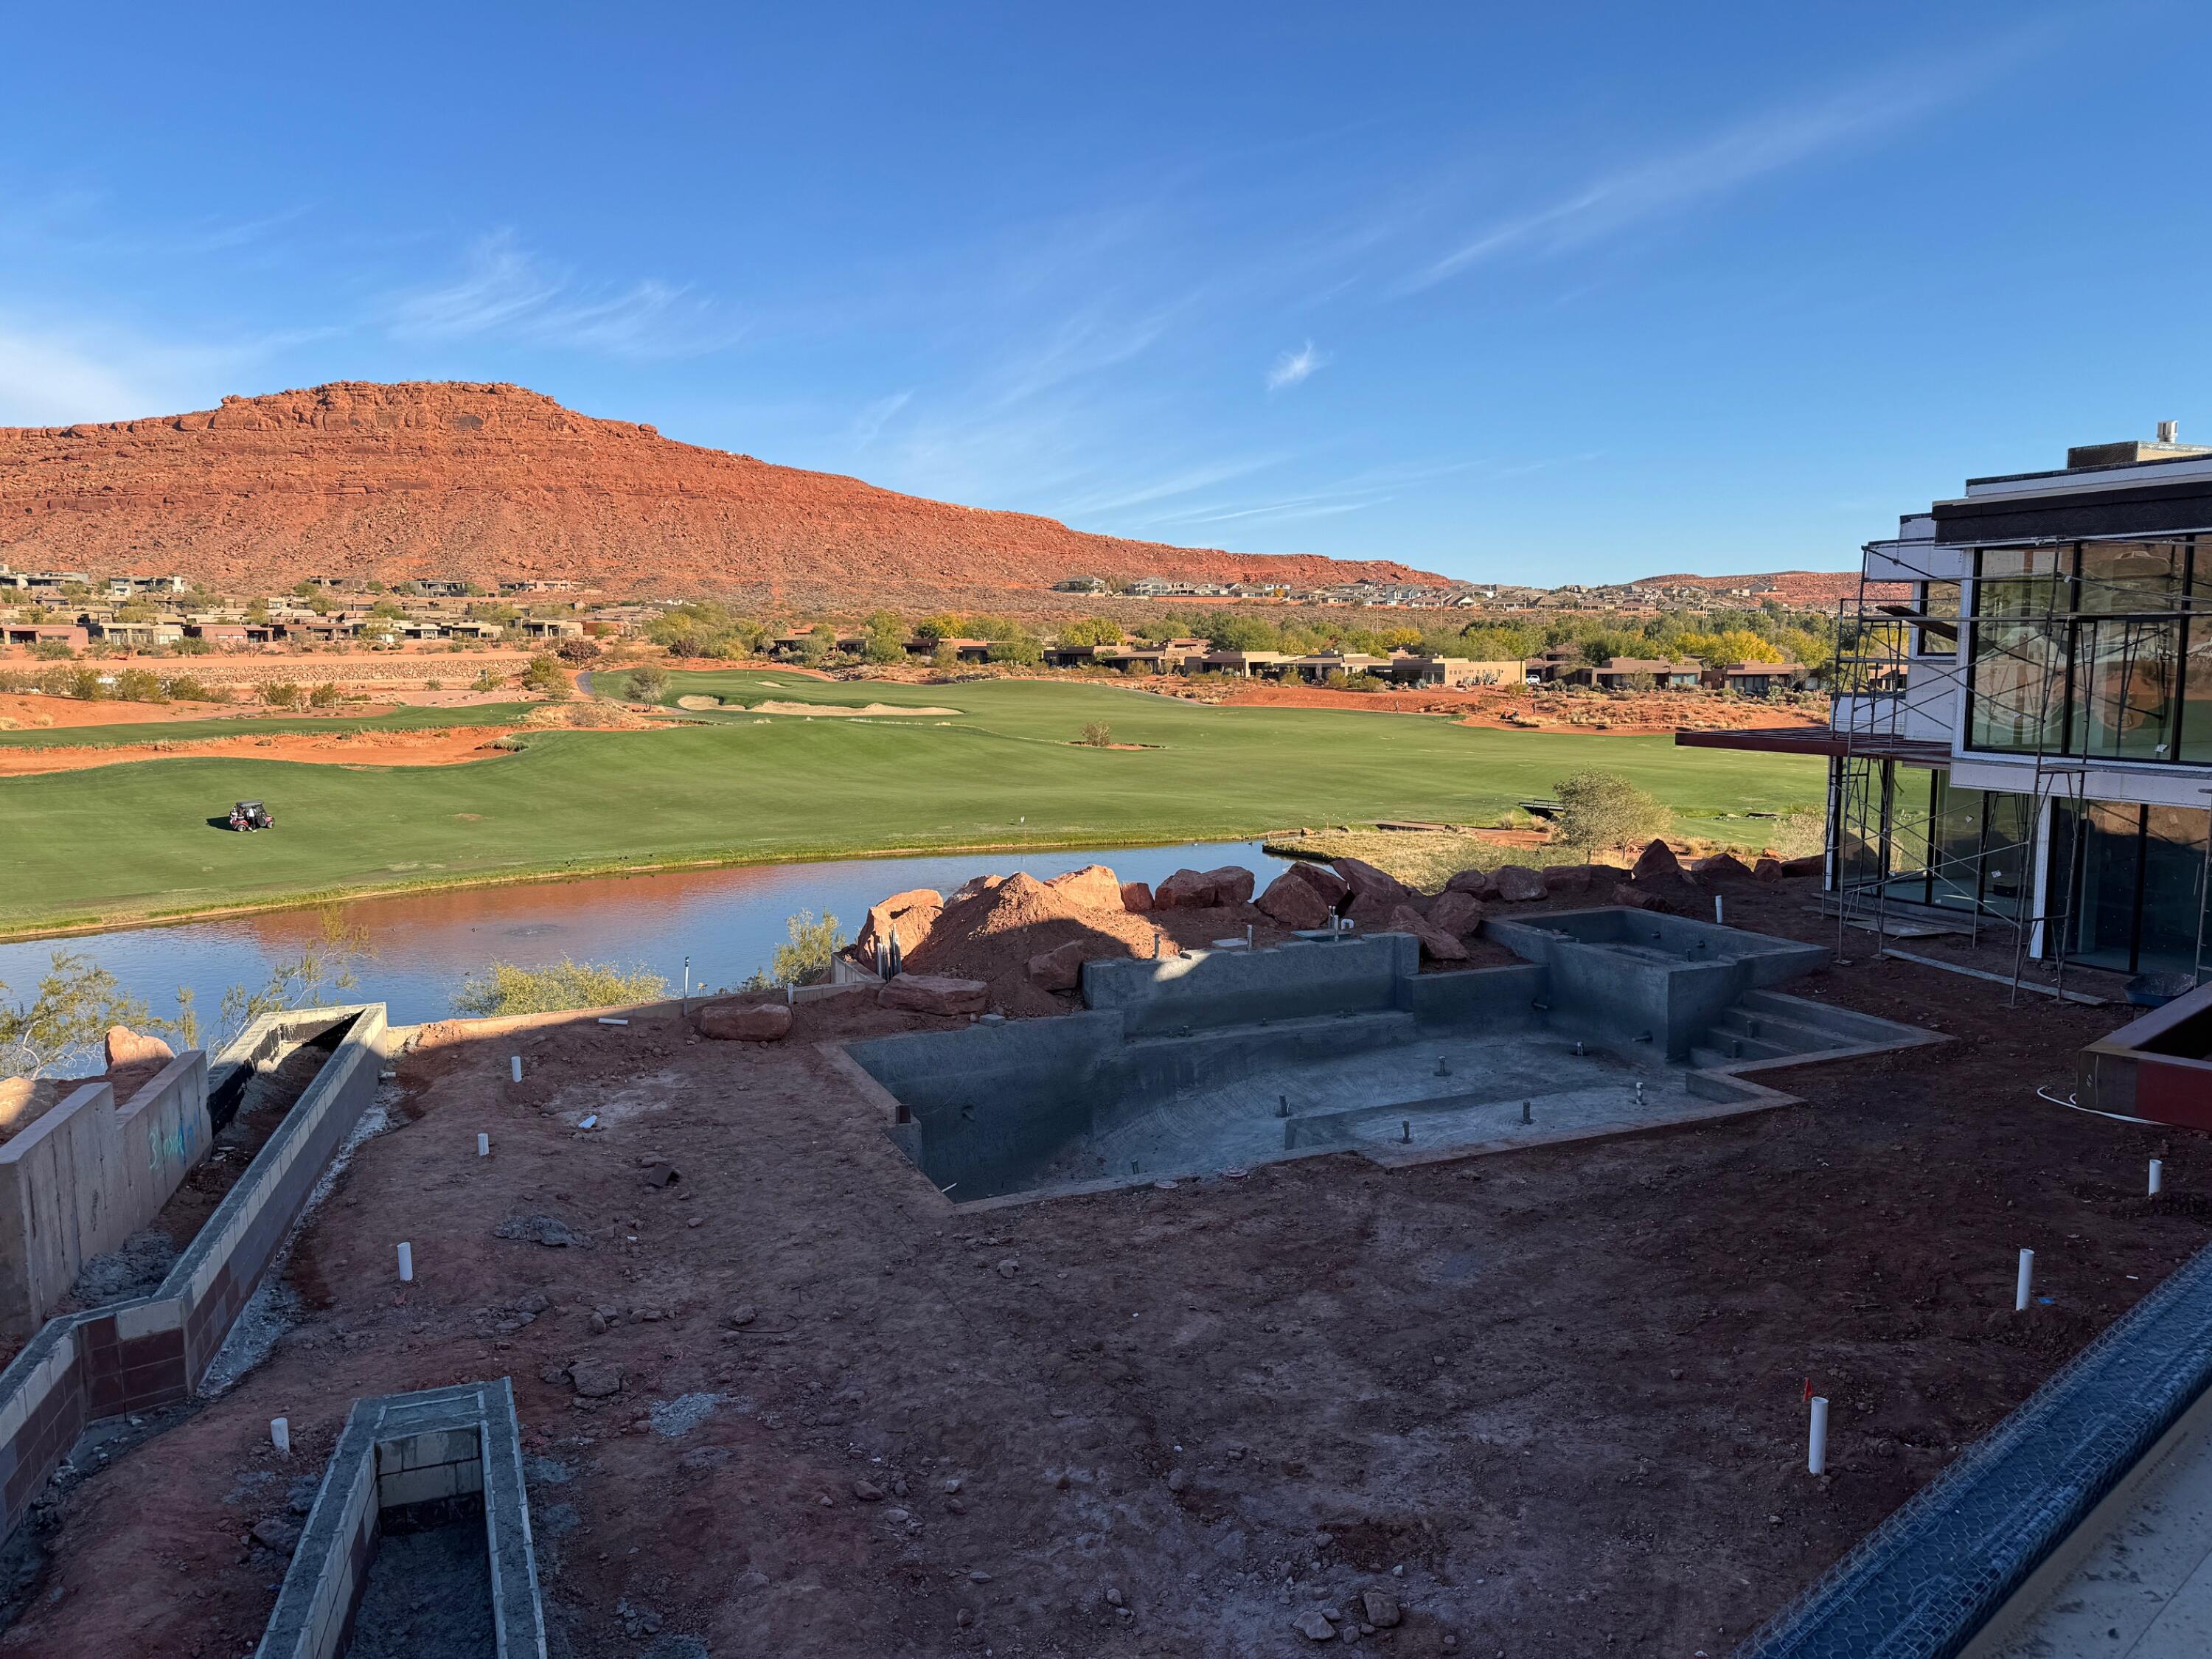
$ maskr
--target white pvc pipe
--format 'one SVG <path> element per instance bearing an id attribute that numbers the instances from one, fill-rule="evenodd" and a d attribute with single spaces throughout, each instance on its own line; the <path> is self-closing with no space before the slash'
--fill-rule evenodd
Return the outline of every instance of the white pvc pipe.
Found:
<path id="1" fill-rule="evenodd" d="M 511 1069 L 512 1081 L 519 1085 L 522 1080 L 522 1060 L 520 1054 L 511 1055 Z"/>
<path id="2" fill-rule="evenodd" d="M 2034 1251 L 2029 1248 L 2020 1250 L 2016 1287 L 2015 1312 L 2025 1312 L 2028 1308 L 2032 1288 Z"/>
<path id="3" fill-rule="evenodd" d="M 1817 1476 L 1824 1474 L 1829 1401 L 1826 1396 L 1814 1396 L 1810 1401 L 1808 1467 L 1809 1474 Z"/>
<path id="4" fill-rule="evenodd" d="M 398 1276 L 402 1283 L 412 1283 L 414 1276 L 411 1245 L 407 1243 L 401 1243 L 397 1246 Z"/>
<path id="5" fill-rule="evenodd" d="M 477 1153 L 479 1158 L 488 1157 L 489 1151 L 489 1139 L 488 1133 L 479 1133 L 477 1136 Z"/>
<path id="6" fill-rule="evenodd" d="M 1723 896 L 1716 894 L 1714 897 L 1714 915 L 1717 925 L 1723 922 Z"/>
<path id="7" fill-rule="evenodd" d="M 2162 1192 L 2163 1171 L 2162 1159 L 2153 1158 L 2149 1160 L 2148 1176 L 2148 1192 L 2150 1196 L 2157 1196 Z"/>
<path id="8" fill-rule="evenodd" d="M 289 1419 L 284 1417 L 277 1417 L 270 1419 L 270 1429 L 272 1445 L 279 1455 L 289 1455 L 290 1449 Z"/>

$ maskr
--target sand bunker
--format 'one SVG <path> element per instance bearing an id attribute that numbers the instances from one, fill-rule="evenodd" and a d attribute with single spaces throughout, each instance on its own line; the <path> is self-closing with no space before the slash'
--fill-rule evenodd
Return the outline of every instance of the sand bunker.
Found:
<path id="1" fill-rule="evenodd" d="M 514 727 L 473 727 L 447 731 L 331 732 L 264 735 L 212 739 L 150 739 L 144 743 L 76 747 L 0 747 L 0 777 L 63 772 L 161 759 L 213 757 L 370 767 L 453 765 L 492 758 L 502 751 L 495 741 Z"/>
<path id="2" fill-rule="evenodd" d="M 757 714 L 816 716 L 955 716 L 963 712 L 954 708 L 929 706 L 897 706 L 878 703 L 854 706 L 819 704 L 793 701 L 766 700 L 751 707 L 750 712 Z"/>
<path id="3" fill-rule="evenodd" d="M 722 698 L 703 694 L 689 694 L 677 699 L 677 706 L 681 708 L 692 711 L 702 711 L 720 708 L 724 706 Z"/>

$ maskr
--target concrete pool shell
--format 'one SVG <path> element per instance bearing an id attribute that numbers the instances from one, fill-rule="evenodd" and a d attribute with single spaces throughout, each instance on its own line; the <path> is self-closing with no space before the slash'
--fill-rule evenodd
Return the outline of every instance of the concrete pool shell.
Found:
<path id="1" fill-rule="evenodd" d="M 1081 1011 L 1068 1016 L 857 1041 L 843 1049 L 885 1112 L 890 1137 L 953 1205 L 1009 1203 L 1240 1169 L 1349 1149 L 1386 1166 L 1667 1127 L 1792 1103 L 1796 1098 L 1756 1080 L 1759 1071 L 1943 1040 L 1911 1026 L 1784 994 L 1771 988 L 1827 964 L 1825 948 L 1650 911 L 1609 907 L 1489 922 L 1486 936 L 1522 959 L 1515 964 L 1423 975 L 1412 935 L 1314 936 L 1262 951 L 1202 951 L 1163 960 L 1095 960 L 1084 967 Z"/>

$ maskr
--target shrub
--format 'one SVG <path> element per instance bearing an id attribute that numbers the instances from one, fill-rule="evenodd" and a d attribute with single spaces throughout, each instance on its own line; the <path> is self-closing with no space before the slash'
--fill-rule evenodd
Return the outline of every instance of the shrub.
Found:
<path id="1" fill-rule="evenodd" d="M 787 930 L 790 943 L 777 947 L 767 972 L 753 974 L 742 988 L 753 991 L 786 984 L 801 984 L 821 979 L 828 974 L 831 959 L 841 945 L 838 919 L 827 914 L 817 921 L 811 909 L 803 909 L 787 919 Z"/>
<path id="2" fill-rule="evenodd" d="M 171 1029 L 169 1023 L 153 1018 L 145 1002 L 124 994 L 115 975 L 88 957 L 57 950 L 32 1001 L 22 1003 L 0 1002 L 0 1077 L 38 1077 L 46 1071 L 64 1071 L 100 1048 L 110 1026 L 122 1024 L 143 1030 Z"/>
<path id="3" fill-rule="evenodd" d="M 223 694 L 216 688 L 193 676 L 180 675 L 171 678 L 167 684 L 168 695 L 173 699 L 189 702 L 214 702 L 225 700 Z"/>
<path id="4" fill-rule="evenodd" d="M 866 661 L 879 665 L 888 665 L 903 661 L 906 655 L 903 641 L 897 633 L 881 631 L 870 632 L 864 652 Z"/>
<path id="5" fill-rule="evenodd" d="M 444 690 L 444 684 L 443 679 L 434 678 L 425 679 L 424 684 L 425 690 L 431 691 L 439 691 Z"/>
<path id="6" fill-rule="evenodd" d="M 628 684 L 630 696 L 635 701 L 657 703 L 668 688 L 670 678 L 667 670 L 657 664 L 647 663 L 634 668 L 628 674 Z"/>
<path id="7" fill-rule="evenodd" d="M 526 689 L 544 694 L 565 693 L 571 686 L 568 672 L 558 659 L 550 654 L 539 654 L 532 658 L 521 677 L 521 683 Z"/>
<path id="8" fill-rule="evenodd" d="M 68 696 L 81 701 L 98 701 L 108 695 L 108 687 L 102 682 L 102 678 L 95 670 L 86 668 L 76 671 L 68 678 Z"/>
<path id="9" fill-rule="evenodd" d="M 561 640 L 555 647 L 555 654 L 562 660 L 573 664 L 586 664 L 596 659 L 601 653 L 602 648 L 597 641 L 585 637 L 569 637 Z"/>
<path id="10" fill-rule="evenodd" d="M 988 658 L 990 662 L 1033 666 L 1042 662 L 1042 648 L 1037 641 L 1025 634 L 1007 638 L 993 640 L 988 647 Z"/>
<path id="11" fill-rule="evenodd" d="M 1654 797 L 1616 775 L 1590 769 L 1559 781 L 1553 787 L 1561 805 L 1554 822 L 1560 842 L 1584 854 L 1662 836 L 1673 822 L 1672 811 Z"/>
<path id="12" fill-rule="evenodd" d="M 640 965 L 626 971 L 611 964 L 577 963 L 565 957 L 559 963 L 535 967 L 495 961 L 465 980 L 453 1000 L 461 1013 L 482 1017 L 498 1017 L 653 1001 L 665 994 L 666 978 Z"/>
<path id="13" fill-rule="evenodd" d="M 117 676 L 113 694 L 119 699 L 136 702 L 161 703 L 167 700 L 156 677 L 147 669 L 127 669 Z"/>
<path id="14" fill-rule="evenodd" d="M 336 705 L 342 698 L 337 687 L 333 683 L 325 682 L 318 684 L 308 694 L 309 705 L 317 708 L 325 708 Z"/>
<path id="15" fill-rule="evenodd" d="M 301 688 L 295 683 L 285 681 L 275 681 L 263 687 L 263 696 L 265 702 L 273 708 L 289 709 L 298 708 L 301 700 Z"/>
<path id="16" fill-rule="evenodd" d="M 34 659 L 52 661 L 70 659 L 76 654 L 71 647 L 64 641 L 58 640 L 40 640 L 34 642 L 31 649 Z"/>
<path id="17" fill-rule="evenodd" d="M 1112 745 L 1113 738 L 1110 725 L 1103 721 L 1092 721 L 1083 726 L 1081 741 L 1084 744 L 1097 748 L 1105 748 Z"/>
<path id="18" fill-rule="evenodd" d="M 497 690 L 501 684 L 500 677 L 488 668 L 480 672 L 471 683 L 471 690 L 479 693 L 488 693 Z"/>

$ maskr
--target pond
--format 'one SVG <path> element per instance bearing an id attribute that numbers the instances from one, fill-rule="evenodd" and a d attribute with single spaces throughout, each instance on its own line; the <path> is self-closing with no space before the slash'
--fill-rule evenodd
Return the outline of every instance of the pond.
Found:
<path id="1" fill-rule="evenodd" d="M 1180 867 L 1249 866 L 1263 887 L 1285 864 L 1249 842 L 1014 854 L 1003 852 L 821 862 L 526 884 L 361 900 L 342 905 L 345 922 L 365 932 L 374 951 L 356 964 L 356 986 L 345 998 L 386 1002 L 394 1024 L 446 1018 L 462 981 L 495 959 L 533 965 L 568 958 L 653 969 L 680 990 L 688 957 L 694 988 L 734 986 L 769 965 L 792 915 L 803 909 L 837 916 L 844 939 L 854 934 L 868 905 L 903 889 L 933 888 L 948 892 L 976 874 L 1024 871 L 1042 879 L 1095 862 L 1110 866 L 1122 879 L 1158 883 Z M 322 914 L 314 910 L 288 910 L 249 916 L 0 945 L 0 980 L 10 1001 L 28 997 L 58 949 L 91 957 L 163 1017 L 173 1013 L 179 987 L 192 989 L 204 1029 L 213 1023 L 225 991 L 237 984 L 259 990 L 277 963 L 295 959 L 321 936 Z"/>

